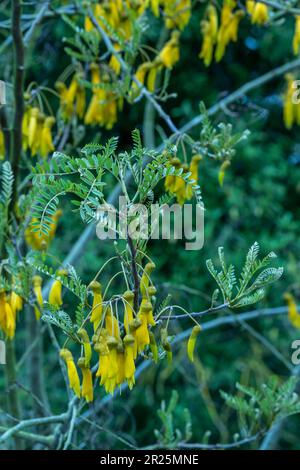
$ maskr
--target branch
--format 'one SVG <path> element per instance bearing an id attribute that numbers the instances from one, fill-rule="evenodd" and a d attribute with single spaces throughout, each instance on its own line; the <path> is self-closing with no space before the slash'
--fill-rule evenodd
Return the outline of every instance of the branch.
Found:
<path id="1" fill-rule="evenodd" d="M 22 148 L 22 123 L 24 111 L 24 47 L 21 26 L 21 17 L 22 9 L 20 0 L 12 0 L 12 32 L 14 51 L 14 78 L 13 82 L 14 86 L 14 115 L 11 144 L 11 157 L 12 169 L 14 174 L 13 193 L 11 206 L 13 209 L 17 198 L 17 184 Z"/>
<path id="2" fill-rule="evenodd" d="M 48 0 L 41 6 L 41 7 L 38 13 L 34 15 L 34 20 L 33 20 L 29 29 L 26 33 L 24 37 L 24 43 L 26 47 L 29 43 L 36 28 L 42 21 L 48 10 L 50 1 Z"/>

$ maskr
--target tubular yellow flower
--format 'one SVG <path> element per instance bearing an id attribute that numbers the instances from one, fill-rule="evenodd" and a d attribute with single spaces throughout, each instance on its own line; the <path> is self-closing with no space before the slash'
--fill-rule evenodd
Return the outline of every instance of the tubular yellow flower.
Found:
<path id="1" fill-rule="evenodd" d="M 147 294 L 147 290 L 149 286 L 150 280 L 150 276 L 152 272 L 156 267 L 156 265 L 152 262 L 148 262 L 145 266 L 143 274 L 140 281 L 140 290 L 142 298 L 148 298 Z"/>
<path id="2" fill-rule="evenodd" d="M 82 380 L 81 395 L 88 403 L 93 401 L 93 382 L 92 373 L 88 366 L 86 366 L 85 358 L 79 358 L 78 362 L 77 363 L 78 366 L 81 370 L 83 378 Z"/>
<path id="3" fill-rule="evenodd" d="M 201 330 L 201 328 L 199 325 L 195 325 L 197 326 L 193 327 L 192 331 L 187 344 L 187 350 L 188 356 L 191 362 L 194 362 L 194 351 L 196 343 L 197 338 Z"/>
<path id="4" fill-rule="evenodd" d="M 42 158 L 46 158 L 49 153 L 54 151 L 54 147 L 52 139 L 51 131 L 53 124 L 54 126 L 55 121 L 54 117 L 47 117 L 44 122 L 44 123 L 41 136 L 40 151 Z"/>
<path id="5" fill-rule="evenodd" d="M 108 359 L 109 361 L 107 378 L 104 384 L 105 388 L 108 393 L 113 394 L 115 388 L 117 384 L 118 366 L 117 354 L 117 350 L 118 342 L 115 337 L 111 336 L 107 338 L 107 344 L 109 351 L 109 355 Z"/>
<path id="6" fill-rule="evenodd" d="M 237 40 L 238 29 L 239 23 L 244 15 L 244 11 L 240 10 L 233 12 L 233 10 L 236 5 L 236 0 L 224 0 L 221 15 L 221 24 L 218 32 L 217 45 L 215 53 L 215 58 L 218 63 L 223 57 L 225 53 L 226 49 L 228 45 L 231 41 L 236 42 Z"/>
<path id="7" fill-rule="evenodd" d="M 179 43 L 179 39 L 180 35 L 179 31 L 173 31 L 171 35 L 171 39 L 167 42 L 159 54 L 159 59 L 166 68 L 171 69 L 178 62 L 180 58 Z"/>
<path id="8" fill-rule="evenodd" d="M 294 77 L 292 74 L 288 74 L 285 76 L 287 83 L 286 91 L 283 98 L 283 113 L 284 123 L 287 129 L 291 129 L 294 123 L 297 119 L 297 115 L 296 114 L 297 108 L 295 104 L 293 102 L 293 96 L 295 92 L 295 89 L 293 85 L 294 81 Z"/>
<path id="9" fill-rule="evenodd" d="M 61 280 L 58 279 L 53 282 L 49 294 L 49 298 L 48 300 L 49 304 L 58 308 L 63 304 L 62 295 L 62 285 Z M 65 270 L 59 270 L 57 273 L 58 276 L 63 276 L 67 275 L 67 271 Z"/>
<path id="10" fill-rule="evenodd" d="M 15 334 L 16 325 L 15 316 L 10 305 L 7 300 L 5 292 L 4 291 L 0 293 L 0 327 L 5 334 L 9 339 L 13 339 L 13 338 Z"/>
<path id="11" fill-rule="evenodd" d="M 123 297 L 125 303 L 124 310 L 124 327 L 127 334 L 129 334 L 129 325 L 133 320 L 133 303 L 134 295 L 132 291 L 128 291 L 124 292 Z"/>
<path id="12" fill-rule="evenodd" d="M 36 140 L 37 136 L 38 119 L 39 113 L 39 109 L 35 107 L 31 108 L 29 120 L 28 131 L 28 143 L 30 148 L 32 148 Z"/>
<path id="13" fill-rule="evenodd" d="M 194 181 L 193 185 L 197 184 L 198 178 L 198 165 L 201 160 L 202 160 L 202 156 L 197 154 L 192 157 L 189 168 L 189 172 L 191 172 L 191 174 L 189 178 L 191 181 Z M 186 187 L 186 200 L 190 200 L 191 199 L 193 195 L 193 191 L 192 186 L 187 184 Z"/>
<path id="14" fill-rule="evenodd" d="M 102 318 L 103 308 L 102 287 L 100 283 L 96 281 L 92 281 L 88 287 L 92 290 L 93 298 L 92 312 L 90 320 L 93 324 L 94 331 L 96 331 L 100 323 Z"/>
<path id="15" fill-rule="evenodd" d="M 146 317 L 148 326 L 149 325 L 154 326 L 156 325 L 153 315 L 153 308 L 151 302 L 150 302 L 145 299 L 143 299 L 141 305 L 141 311 L 143 311 Z"/>
<path id="16" fill-rule="evenodd" d="M 300 16 L 296 16 L 295 19 L 295 30 L 293 40 L 293 50 L 295 55 L 297 55 L 299 54 L 300 46 Z"/>
<path id="17" fill-rule="evenodd" d="M 253 5 L 250 5 L 248 11 L 251 15 L 251 19 L 253 24 L 263 25 L 268 22 L 269 16 L 268 6 L 260 2 L 248 2 L 246 3 L 251 3 L 249 4 L 255 3 L 254 8 Z"/>
<path id="18" fill-rule="evenodd" d="M 225 160 L 222 164 L 219 171 L 218 176 L 219 185 L 222 187 L 223 185 L 225 174 L 227 169 L 231 164 L 229 160 Z"/>
<path id="19" fill-rule="evenodd" d="M 85 366 L 88 368 L 92 357 L 92 350 L 89 337 L 87 332 L 84 328 L 80 328 L 78 331 L 78 335 L 81 339 L 83 343 L 84 350 L 84 354 Z"/>
<path id="20" fill-rule="evenodd" d="M 148 310 L 148 306 L 141 305 L 140 310 L 138 314 L 138 318 L 141 322 L 141 324 L 136 330 L 136 337 L 137 347 L 138 353 L 142 352 L 144 349 L 150 342 L 147 317 Z"/>
<path id="21" fill-rule="evenodd" d="M 203 59 L 205 65 L 208 66 L 212 63 L 214 47 L 217 41 L 218 35 L 218 18 L 217 11 L 214 5 L 210 4 L 206 10 L 206 19 L 202 20 L 200 25 L 202 34 L 203 36 L 203 40 L 202 47 L 200 52 L 199 57 Z"/>
<path id="22" fill-rule="evenodd" d="M 131 100 L 135 100 L 139 95 L 141 86 L 144 86 L 146 77 L 146 75 L 151 68 L 152 63 L 148 62 L 145 62 L 140 65 L 139 66 L 134 76 L 134 77 L 136 81 L 133 81 L 131 87 L 130 94 L 130 98 Z M 138 83 L 135 82 L 137 81 Z"/>
<path id="23" fill-rule="evenodd" d="M 117 340 L 120 339 L 120 332 L 118 320 L 116 319 L 110 306 L 107 306 L 105 312 L 105 325 L 109 335 L 116 338 Z"/>
<path id="24" fill-rule="evenodd" d="M 14 315 L 16 319 L 16 316 L 17 312 L 22 310 L 23 306 L 23 301 L 22 297 L 17 294 L 16 292 L 12 291 L 10 297 L 10 305 Z"/>
<path id="25" fill-rule="evenodd" d="M 173 175 L 170 175 L 165 178 L 165 190 L 171 192 L 173 194 L 176 183 L 176 179 L 177 177 Z M 170 165 L 172 165 L 175 169 L 179 169 L 181 165 L 181 162 L 179 158 L 175 157 L 170 160 Z"/>
<path id="26" fill-rule="evenodd" d="M 294 327 L 298 329 L 300 329 L 300 314 L 298 311 L 296 301 L 294 297 L 291 293 L 285 293 L 284 295 L 284 299 L 286 300 L 288 307 L 288 316 L 289 320 Z"/>
<path id="27" fill-rule="evenodd" d="M 134 345 L 135 341 L 133 336 L 131 335 L 126 335 L 123 340 L 125 349 L 125 360 L 124 369 L 125 377 L 127 381 L 129 387 L 131 390 L 135 382 L 135 378 L 134 376 L 135 372 L 134 351 Z"/>
<path id="28" fill-rule="evenodd" d="M 142 325 L 142 321 L 138 318 L 135 318 L 129 325 L 129 330 L 131 335 L 134 339 L 133 351 L 133 355 L 134 359 L 136 359 L 138 351 L 137 336 L 137 329 Z"/>
<path id="29" fill-rule="evenodd" d="M 67 372 L 69 381 L 69 385 L 70 387 L 74 392 L 79 399 L 81 395 L 80 386 L 80 382 L 78 374 L 74 360 L 71 352 L 67 349 L 61 349 L 60 353 L 60 357 L 65 361 L 67 368 Z"/>
<path id="30" fill-rule="evenodd" d="M 155 16 L 158 17 L 159 15 L 159 6 L 161 2 L 159 1 L 161 0 L 150 0 L 151 6 L 152 11 Z"/>
<path id="31" fill-rule="evenodd" d="M 109 361 L 109 351 L 107 346 L 106 341 L 101 341 L 97 343 L 96 343 L 94 348 L 97 353 L 99 353 L 99 365 L 98 369 L 96 373 L 96 377 L 100 377 L 101 378 L 100 382 L 100 386 L 104 384 L 106 380 L 108 375 Z"/>
<path id="32" fill-rule="evenodd" d="M 40 276 L 36 275 L 37 276 L 33 276 L 32 281 L 33 285 L 33 289 L 36 299 L 38 306 L 35 305 L 34 308 L 35 315 L 37 320 L 39 320 L 41 315 L 41 310 L 43 305 L 42 288 L 42 279 Z"/>
<path id="33" fill-rule="evenodd" d="M 122 342 L 121 340 L 118 344 L 117 349 L 117 361 L 118 369 L 116 381 L 117 385 L 121 385 L 125 380 L 125 352 L 124 347 Z"/>

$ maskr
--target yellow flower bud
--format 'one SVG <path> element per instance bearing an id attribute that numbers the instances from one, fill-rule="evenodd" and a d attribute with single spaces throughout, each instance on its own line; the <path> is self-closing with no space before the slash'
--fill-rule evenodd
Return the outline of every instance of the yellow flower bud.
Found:
<path id="1" fill-rule="evenodd" d="M 194 351 L 196 343 L 197 338 L 201 330 L 201 326 L 197 325 L 192 329 L 192 331 L 187 344 L 187 350 L 188 356 L 191 362 L 194 362 Z"/>

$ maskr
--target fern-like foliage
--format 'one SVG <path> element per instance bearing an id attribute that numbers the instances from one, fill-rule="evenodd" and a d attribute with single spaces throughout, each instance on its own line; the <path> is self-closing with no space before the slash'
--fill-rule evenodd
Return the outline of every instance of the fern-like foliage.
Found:
<path id="1" fill-rule="evenodd" d="M 285 382 L 280 385 L 277 377 L 272 378 L 265 384 L 261 385 L 259 389 L 239 384 L 239 382 L 236 386 L 238 393 L 233 395 L 221 391 L 221 394 L 227 405 L 232 408 L 237 412 L 241 428 L 241 434 L 245 437 L 250 435 L 258 431 L 268 430 L 276 421 L 291 415 L 300 413 L 300 403 L 299 398 L 295 390 L 296 384 L 298 380 L 294 375 Z"/>
<path id="2" fill-rule="evenodd" d="M 4 235 L 7 229 L 8 225 L 8 211 L 12 196 L 14 178 L 10 163 L 6 160 L 1 167 L 1 181 L 0 204 L 0 246 L 1 248 L 4 240 Z"/>
<path id="3" fill-rule="evenodd" d="M 38 164 L 33 168 L 35 193 L 36 195 L 32 210 L 33 219 L 31 230 L 46 234 L 50 231 L 53 216 L 57 210 L 61 198 L 68 194 L 72 196 L 71 202 L 86 224 L 97 220 L 97 208 L 106 202 L 105 193 L 109 173 L 117 180 L 127 200 L 128 206 L 134 203 L 142 203 L 148 207 L 155 199 L 155 191 L 159 183 L 167 176 L 171 175 L 181 177 L 186 183 L 192 187 L 198 203 L 201 203 L 201 195 L 199 186 L 194 181 L 190 180 L 190 172 L 184 173 L 182 168 L 175 168 L 170 162 L 167 152 L 161 153 L 143 148 L 140 134 L 138 130 L 132 132 L 133 146 L 130 152 L 117 152 L 118 139 L 114 137 L 108 140 L 106 144 L 92 143 L 82 149 L 83 158 L 75 158 L 58 152 L 54 153 L 51 161 Z M 170 195 L 165 195 L 157 201 L 160 205 L 170 200 Z M 136 185 L 127 185 L 129 175 Z"/>
<path id="4" fill-rule="evenodd" d="M 232 308 L 242 307 L 256 303 L 262 299 L 265 295 L 265 288 L 269 285 L 277 281 L 283 274 L 283 267 L 274 268 L 269 266 L 270 262 L 277 256 L 272 252 L 262 259 L 258 259 L 259 251 L 259 246 L 256 241 L 249 250 L 239 279 L 237 280 L 235 272 L 235 268 L 232 264 L 227 266 L 225 259 L 223 247 L 218 248 L 219 257 L 221 268 L 220 272 L 216 269 L 211 259 L 207 260 L 206 264 L 210 273 L 215 280 L 222 295 L 224 303 L 228 304 Z"/>

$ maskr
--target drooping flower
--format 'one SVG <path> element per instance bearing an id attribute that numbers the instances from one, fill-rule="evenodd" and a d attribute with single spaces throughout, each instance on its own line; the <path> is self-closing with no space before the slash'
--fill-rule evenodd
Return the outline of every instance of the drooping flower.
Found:
<path id="1" fill-rule="evenodd" d="M 193 185 L 196 185 L 198 180 L 198 167 L 199 163 L 202 159 L 202 155 L 197 154 L 192 157 L 189 168 L 189 172 L 191 172 L 189 179 L 192 183 L 193 180 Z M 190 200 L 192 198 L 193 194 L 193 189 L 191 184 L 187 184 L 186 187 L 186 197 L 185 195 L 186 200 Z"/>
<path id="2" fill-rule="evenodd" d="M 123 299 L 125 304 L 124 309 L 124 327 L 127 334 L 130 332 L 129 327 L 130 324 L 133 320 L 133 303 L 134 295 L 132 291 L 125 291 L 123 295 Z"/>
<path id="3" fill-rule="evenodd" d="M 251 20 L 253 24 L 263 25 L 268 22 L 269 16 L 268 6 L 261 2 L 257 2 L 251 0 L 246 2 L 246 6 L 247 10 L 251 17 Z"/>
<path id="4" fill-rule="evenodd" d="M 148 312 L 152 307 L 150 303 L 150 309 L 148 305 L 141 305 L 138 315 L 138 319 L 140 320 L 141 324 L 136 330 L 136 335 L 137 349 L 138 353 L 141 353 L 144 349 L 150 342 L 149 332 L 148 327 L 147 314 Z"/>
<path id="5" fill-rule="evenodd" d="M 47 117 L 44 122 L 41 135 L 40 152 L 42 157 L 45 158 L 47 157 L 49 153 L 54 151 L 54 147 L 52 139 L 51 130 L 52 126 L 54 125 L 55 121 L 54 117 Z"/>
<path id="6" fill-rule="evenodd" d="M 221 165 L 218 175 L 219 186 L 220 185 L 222 187 L 224 182 L 225 174 L 227 169 L 231 164 L 229 160 L 225 160 Z"/>
<path id="7" fill-rule="evenodd" d="M 93 296 L 93 300 L 92 311 L 90 320 L 93 324 L 94 331 L 96 331 L 101 322 L 103 310 L 102 288 L 101 284 L 97 281 L 92 281 L 89 286 L 92 292 Z"/>
<path id="8" fill-rule="evenodd" d="M 21 296 L 16 293 L 17 292 L 12 291 L 10 297 L 10 302 L 9 302 L 14 315 L 16 319 L 16 316 L 17 312 L 21 311 L 23 307 L 23 300 Z"/>
<path id="9" fill-rule="evenodd" d="M 92 350 L 89 337 L 87 332 L 82 326 L 78 331 L 78 335 L 81 339 L 83 343 L 84 350 L 84 354 L 85 366 L 88 367 L 89 367 L 92 356 Z"/>
<path id="10" fill-rule="evenodd" d="M 34 305 L 34 309 L 35 315 L 37 320 L 39 320 L 41 315 L 41 310 L 43 305 L 42 286 L 42 279 L 40 276 L 36 275 L 37 276 L 33 276 L 32 280 L 33 286 L 33 291 L 35 295 L 37 305 Z"/>
<path id="11" fill-rule="evenodd" d="M 128 384 L 128 385 L 131 390 L 135 382 L 135 372 L 134 351 L 134 345 L 135 341 L 133 336 L 129 334 L 125 336 L 123 342 L 124 342 L 125 352 L 124 374 Z"/>
<path id="12" fill-rule="evenodd" d="M 188 356 L 191 362 L 194 362 L 194 352 L 197 338 L 201 330 L 201 329 L 200 325 L 195 325 L 197 326 L 193 327 L 192 331 L 187 344 L 187 350 Z"/>
<path id="13" fill-rule="evenodd" d="M 80 386 L 80 382 L 78 374 L 74 360 L 72 354 L 68 349 L 65 348 L 60 350 L 60 356 L 65 362 L 67 367 L 67 371 L 70 389 L 71 388 L 79 399 L 81 396 Z"/>
<path id="14" fill-rule="evenodd" d="M 148 262 L 145 266 L 140 282 L 140 290 L 142 298 L 148 299 L 147 290 L 149 286 L 150 280 L 150 276 L 153 271 L 156 267 L 155 263 L 151 262 Z"/>
<path id="15" fill-rule="evenodd" d="M 173 68 L 174 65 L 178 62 L 180 58 L 179 43 L 179 39 L 180 35 L 179 31 L 174 31 L 172 32 L 170 40 L 167 42 L 159 54 L 158 58 L 165 67 L 169 69 Z"/>
<path id="16" fill-rule="evenodd" d="M 3 292 L 0 292 L 0 327 L 5 334 L 9 339 L 13 339 L 14 335 L 15 335 L 16 323 L 15 316 L 9 303 L 7 299 L 5 291 L 1 291 Z"/>
<path id="17" fill-rule="evenodd" d="M 300 103 L 295 103 L 294 96 L 296 92 L 296 88 L 294 87 L 295 77 L 290 73 L 286 75 L 287 87 L 283 99 L 283 111 L 284 123 L 287 129 L 291 129 L 294 124 L 300 125 Z"/>
<path id="18" fill-rule="evenodd" d="M 63 304 L 62 295 L 62 284 L 61 279 L 56 279 L 52 284 L 49 294 L 49 298 L 48 300 L 49 304 L 57 308 L 58 308 Z M 57 275 L 59 276 L 63 276 L 67 275 L 67 271 L 63 269 L 57 271 Z"/>
<path id="19" fill-rule="evenodd" d="M 244 12 L 241 10 L 233 11 L 237 4 L 236 0 L 224 0 L 221 13 L 221 20 L 220 27 L 218 33 L 217 44 L 215 54 L 215 58 L 217 62 L 220 62 L 224 55 L 227 47 L 230 42 L 236 42 L 238 37 L 238 28 L 240 21 L 244 15 Z"/>
<path id="20" fill-rule="evenodd" d="M 217 11 L 214 5 L 210 4 L 206 9 L 205 18 L 200 25 L 203 38 L 202 47 L 199 56 L 203 60 L 205 65 L 208 66 L 211 64 L 213 58 L 214 48 L 217 41 L 218 35 L 218 18 Z"/>
<path id="21" fill-rule="evenodd" d="M 298 329 L 300 329 L 300 314 L 298 311 L 297 305 L 296 301 L 294 297 L 291 293 L 285 293 L 284 297 L 287 303 L 288 307 L 288 316 L 289 320 L 294 327 Z"/>
<path id="22" fill-rule="evenodd" d="M 83 379 L 82 377 L 81 395 L 86 401 L 88 403 L 93 401 L 93 383 L 92 372 L 88 366 L 86 364 L 85 358 L 81 357 L 78 361 L 77 364 L 78 366 L 81 370 Z"/>
<path id="23" fill-rule="evenodd" d="M 295 30 L 293 40 L 293 50 L 295 55 L 297 55 L 299 54 L 300 46 L 300 16 L 296 16 L 295 19 Z"/>

